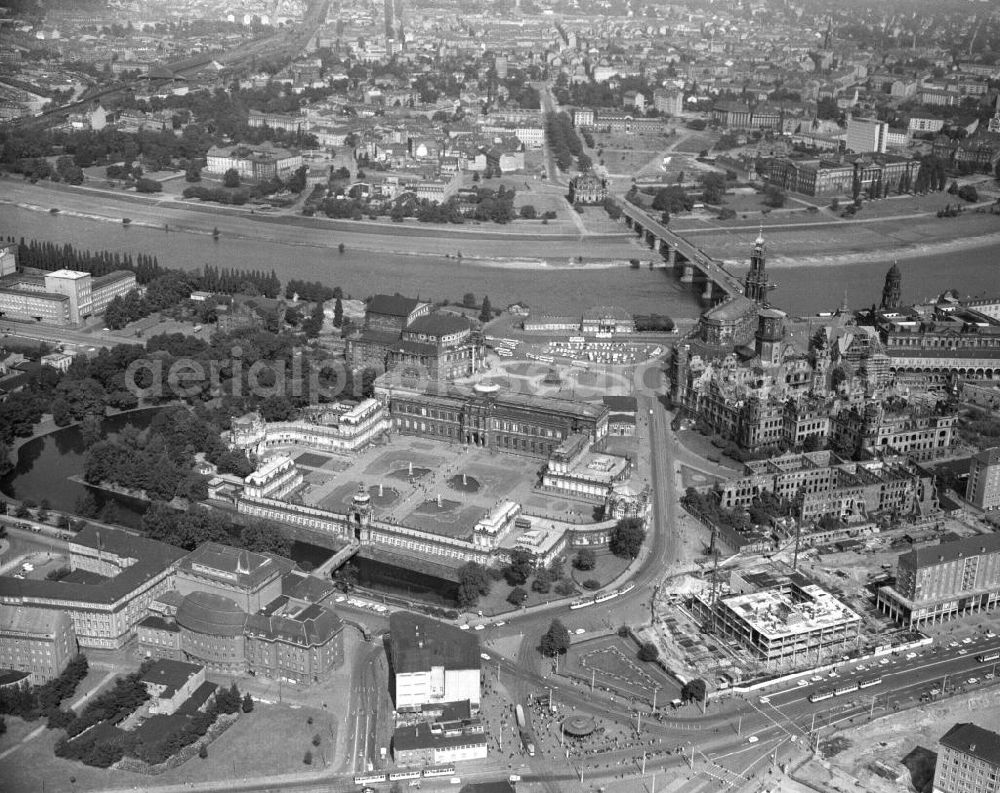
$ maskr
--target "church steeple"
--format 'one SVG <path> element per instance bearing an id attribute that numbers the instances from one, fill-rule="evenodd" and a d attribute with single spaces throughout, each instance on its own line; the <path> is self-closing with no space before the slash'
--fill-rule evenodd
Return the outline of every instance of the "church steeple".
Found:
<path id="1" fill-rule="evenodd" d="M 766 272 L 766 246 L 761 228 L 751 250 L 750 269 L 744 280 L 744 293 L 746 297 L 761 305 L 767 305 L 767 293 L 771 287 L 768 281 L 768 276 Z"/>
<path id="2" fill-rule="evenodd" d="M 880 306 L 881 309 L 887 311 L 894 311 L 899 308 L 901 300 L 901 273 L 895 261 L 885 276 L 885 281 Z"/>

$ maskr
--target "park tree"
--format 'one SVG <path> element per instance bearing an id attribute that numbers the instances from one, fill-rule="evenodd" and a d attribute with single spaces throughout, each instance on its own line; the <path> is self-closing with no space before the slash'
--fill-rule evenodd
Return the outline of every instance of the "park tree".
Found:
<path id="1" fill-rule="evenodd" d="M 776 185 L 767 185 L 764 190 L 764 197 L 763 202 L 767 207 L 778 208 L 784 206 L 786 199 L 785 191 Z"/>
<path id="2" fill-rule="evenodd" d="M 512 588 L 506 599 L 512 605 L 519 607 L 523 604 L 528 597 L 528 592 L 519 586 Z"/>
<path id="3" fill-rule="evenodd" d="M 681 690 L 681 698 L 684 702 L 697 701 L 704 701 L 707 694 L 707 686 L 704 680 L 700 678 L 695 678 L 685 683 Z"/>
<path id="4" fill-rule="evenodd" d="M 978 193 L 974 185 L 964 185 L 956 190 L 958 197 L 971 203 L 975 203 L 979 201 Z"/>
<path id="5" fill-rule="evenodd" d="M 652 642 L 644 642 L 640 647 L 637 656 L 640 661 L 649 662 L 655 661 L 659 656 L 659 651 L 656 645 Z"/>
<path id="6" fill-rule="evenodd" d="M 478 601 L 479 597 L 489 594 L 492 581 L 486 568 L 476 562 L 468 562 L 459 569 L 458 574 L 459 579 L 457 600 L 460 607 L 467 608 L 474 606 Z"/>
<path id="7" fill-rule="evenodd" d="M 325 315 L 324 312 L 324 307 L 322 302 L 316 302 L 309 317 L 301 323 L 301 329 L 307 338 L 316 338 L 321 332 Z"/>
<path id="8" fill-rule="evenodd" d="M 612 531 L 609 546 L 611 551 L 617 556 L 624 558 L 636 558 L 645 539 L 646 533 L 642 519 L 633 517 L 620 519 Z"/>
<path id="9" fill-rule="evenodd" d="M 557 619 L 552 621 L 548 630 L 542 637 L 540 645 L 540 649 L 543 655 L 553 656 L 567 652 L 570 645 L 570 635 L 568 629 Z"/>
<path id="10" fill-rule="evenodd" d="M 665 211 L 674 214 L 684 211 L 689 211 L 693 206 L 693 201 L 687 194 L 684 189 L 678 186 L 662 187 L 655 195 L 651 205 L 652 209 L 661 212 Z"/>
<path id="11" fill-rule="evenodd" d="M 722 203 L 726 187 L 726 181 L 724 175 L 717 173 L 709 173 L 702 177 L 703 193 L 703 202 L 715 205 Z"/>
<path id="12" fill-rule="evenodd" d="M 484 296 L 479 317 L 480 322 L 487 323 L 492 319 L 492 308 L 488 296 Z"/>
<path id="13" fill-rule="evenodd" d="M 162 183 L 156 180 L 145 178 L 140 178 L 136 180 L 135 187 L 136 191 L 140 193 L 157 193 L 162 192 Z"/>
<path id="14" fill-rule="evenodd" d="M 98 514 L 100 509 L 94 496 L 92 491 L 88 488 L 77 500 L 74 508 L 74 512 L 84 518 L 95 518 Z"/>
<path id="15" fill-rule="evenodd" d="M 519 214 L 520 218 L 524 219 L 533 220 L 537 218 L 537 210 L 532 204 L 526 204 L 520 207 Z"/>
<path id="16" fill-rule="evenodd" d="M 102 439 L 102 421 L 101 417 L 93 413 L 87 413 L 82 419 L 80 427 L 81 439 L 84 446 L 89 448 Z"/>
<path id="17" fill-rule="evenodd" d="M 207 743 L 202 743 L 199 749 L 198 754 L 199 758 L 204 759 L 208 759 L 208 752 Z"/>
<path id="18" fill-rule="evenodd" d="M 236 188 L 240 186 L 241 180 L 239 173 L 236 168 L 230 168 L 225 173 L 223 177 L 223 183 L 226 188 Z"/>
<path id="19" fill-rule="evenodd" d="M 519 548 L 515 548 L 510 554 L 510 562 L 504 570 L 504 577 L 508 584 L 512 586 L 519 586 L 525 584 L 533 568 L 533 556 L 529 551 Z"/>
<path id="20" fill-rule="evenodd" d="M 249 713 L 253 711 L 254 707 L 254 701 L 250 693 L 248 691 L 244 697 L 242 701 L 242 711 L 245 713 Z"/>
<path id="21" fill-rule="evenodd" d="M 303 164 L 290 176 L 286 185 L 291 192 L 300 193 L 305 189 L 307 182 L 307 176 L 308 167 Z"/>
<path id="22" fill-rule="evenodd" d="M 335 301 L 333 323 L 335 327 L 340 328 L 343 324 L 343 305 L 342 300 L 339 296 Z"/>
<path id="23" fill-rule="evenodd" d="M 542 594 L 546 594 L 550 592 L 554 578 L 549 570 L 542 568 L 536 572 L 532 582 L 532 590 Z"/>
<path id="24" fill-rule="evenodd" d="M 583 571 L 593 570 L 596 565 L 596 556 L 593 550 L 589 548 L 582 548 L 576 555 L 573 562 L 573 566 L 577 569 Z"/>
<path id="25" fill-rule="evenodd" d="M 474 308 L 477 304 L 476 298 L 474 294 L 470 292 L 464 294 L 462 303 L 464 308 Z"/>

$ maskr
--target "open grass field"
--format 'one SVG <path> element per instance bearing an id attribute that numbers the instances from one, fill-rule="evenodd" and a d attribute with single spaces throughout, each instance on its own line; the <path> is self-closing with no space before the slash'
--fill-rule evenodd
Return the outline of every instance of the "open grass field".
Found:
<path id="1" fill-rule="evenodd" d="M 311 452 L 307 452 L 298 455 L 295 459 L 295 464 L 312 468 L 320 468 L 326 463 L 332 459 L 328 456 Z"/>
<path id="2" fill-rule="evenodd" d="M 573 580 L 582 586 L 582 582 L 592 579 L 597 580 L 602 587 L 614 580 L 628 567 L 629 560 L 619 557 L 607 551 L 596 551 L 596 565 L 594 569 L 585 571 L 574 568 L 571 564 L 566 567 L 570 570 Z M 569 561 L 572 562 L 572 556 Z"/>
<path id="3" fill-rule="evenodd" d="M 711 149 L 719 136 L 708 133 L 689 133 L 687 137 L 675 146 L 673 150 L 683 153 L 697 154 L 705 149 Z"/>
<path id="4" fill-rule="evenodd" d="M 331 755 L 336 726 L 330 713 L 321 709 L 258 704 L 252 713 L 241 715 L 234 725 L 209 746 L 209 757 L 203 760 L 197 757 L 155 778 L 122 771 L 93 768 L 55 757 L 52 748 L 63 731 L 48 731 L 19 747 L 0 761 L 0 788 L 6 793 L 28 793 L 44 789 L 49 793 L 74 793 L 87 790 L 142 787 L 154 784 L 164 785 L 227 780 L 312 770 L 321 771 L 334 760 Z M 26 734 L 25 725 L 18 719 L 8 718 L 8 732 L 0 742 L 0 752 L 12 745 L 15 738 Z M 315 759 L 311 767 L 303 764 L 305 750 L 312 750 Z M 321 746 L 315 749 L 310 742 L 315 734 L 321 735 Z M 314 724 L 306 723 L 311 716 Z"/>

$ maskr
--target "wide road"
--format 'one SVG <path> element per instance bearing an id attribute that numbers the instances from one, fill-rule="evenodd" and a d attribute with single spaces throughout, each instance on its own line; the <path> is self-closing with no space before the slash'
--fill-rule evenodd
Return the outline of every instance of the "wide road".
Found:
<path id="1" fill-rule="evenodd" d="M 9 336 L 43 342 L 53 345 L 73 345 L 86 348 L 93 347 L 111 347 L 121 344 L 133 344 L 144 345 L 146 340 L 136 337 L 117 336 L 102 330 L 88 331 L 59 326 L 47 326 L 27 320 L 23 321 L 0 317 L 0 333 L 5 337 Z"/>
<path id="2" fill-rule="evenodd" d="M 548 82 L 537 82 L 532 84 L 539 94 L 541 107 L 543 115 L 559 112 L 559 108 Z M 543 149 L 545 160 L 547 178 L 550 184 L 561 185 L 560 173 L 546 135 L 543 142 Z"/>
<path id="3" fill-rule="evenodd" d="M 647 739 L 667 735 L 669 752 L 647 756 L 646 776 L 659 775 L 657 789 L 662 789 L 683 775 L 692 777 L 679 789 L 687 793 L 709 793 L 748 786 L 753 776 L 762 774 L 775 756 L 779 762 L 804 749 L 812 737 L 828 734 L 831 726 L 865 720 L 870 712 L 877 716 L 898 703 L 918 699 L 922 691 L 932 688 L 983 685 L 985 675 L 994 673 L 994 663 L 980 664 L 975 655 L 1000 649 L 1000 639 L 980 637 L 966 645 L 921 650 L 915 657 L 889 656 L 885 665 L 867 662 L 848 664 L 837 670 L 838 677 L 735 700 L 727 708 L 715 704 L 704 717 L 689 712 L 664 724 L 643 722 L 643 732 Z M 323 784 L 314 779 L 236 780 L 196 786 L 201 793 L 232 791 L 356 791 L 351 772 L 325 776 Z M 571 769 L 560 758 L 553 761 L 539 755 L 520 774 L 527 791 L 580 790 L 578 760 Z M 632 749 L 588 758 L 582 767 L 586 787 L 610 785 L 622 773 L 638 778 L 640 769 L 634 759 L 642 750 Z M 882 683 L 857 693 L 810 704 L 808 694 L 833 682 L 839 684 L 881 675 Z M 466 781 L 495 779 L 500 775 L 496 769 L 468 769 L 459 764 L 456 774 Z M 447 779 L 424 781 L 422 790 L 448 789 Z M 520 674 L 518 668 L 503 660 L 501 676 Z M 611 768 L 593 769 L 587 765 L 610 762 Z M 577 707 L 571 699 L 560 699 L 561 704 Z M 969 677 L 978 677 L 978 684 L 968 684 Z M 559 686 L 551 677 L 544 684 Z M 605 718 L 618 715 L 605 709 Z M 388 785 L 378 785 L 380 791 L 388 791 Z"/>

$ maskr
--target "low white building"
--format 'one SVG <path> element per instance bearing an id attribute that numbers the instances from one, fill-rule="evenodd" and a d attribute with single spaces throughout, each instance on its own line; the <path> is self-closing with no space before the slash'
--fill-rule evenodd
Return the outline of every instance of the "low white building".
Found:
<path id="1" fill-rule="evenodd" d="M 204 666 L 168 659 L 159 659 L 142 675 L 142 681 L 150 695 L 149 706 L 150 714 L 169 715 L 175 713 L 178 709 L 205 681 L 205 670 Z"/>

